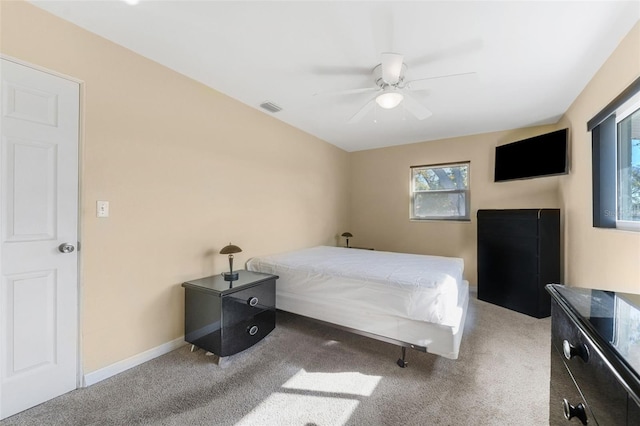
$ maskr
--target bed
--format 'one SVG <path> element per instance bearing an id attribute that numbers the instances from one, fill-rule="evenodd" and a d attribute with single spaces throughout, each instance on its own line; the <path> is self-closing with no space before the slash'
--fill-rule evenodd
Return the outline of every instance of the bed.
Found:
<path id="1" fill-rule="evenodd" d="M 388 252 L 324 246 L 320 246 L 277 254 L 251 258 L 246 265 L 247 270 L 279 275 L 276 287 L 276 308 L 319 321 L 363 335 L 399 345 L 401 349 L 400 367 L 406 366 L 406 347 L 457 360 L 468 304 L 468 284 L 462 277 L 464 266 L 463 260 L 459 258 Z"/>

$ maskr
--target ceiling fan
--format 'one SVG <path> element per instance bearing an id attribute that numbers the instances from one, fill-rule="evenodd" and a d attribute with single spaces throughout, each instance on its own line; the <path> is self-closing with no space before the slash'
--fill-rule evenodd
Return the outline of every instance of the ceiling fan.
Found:
<path id="1" fill-rule="evenodd" d="M 359 121 L 377 105 L 385 109 L 392 109 L 403 103 L 405 109 L 419 120 L 424 120 L 433 114 L 411 94 L 411 91 L 422 89 L 416 88 L 414 83 L 427 80 L 472 74 L 476 72 L 469 72 L 437 76 L 407 81 L 405 79 L 405 73 L 408 66 L 403 62 L 404 58 L 402 54 L 387 52 L 381 54 L 381 63 L 374 67 L 372 74 L 375 86 L 371 87 L 333 92 L 335 94 L 351 94 L 371 92 L 375 93 L 347 122 L 354 123 Z"/>

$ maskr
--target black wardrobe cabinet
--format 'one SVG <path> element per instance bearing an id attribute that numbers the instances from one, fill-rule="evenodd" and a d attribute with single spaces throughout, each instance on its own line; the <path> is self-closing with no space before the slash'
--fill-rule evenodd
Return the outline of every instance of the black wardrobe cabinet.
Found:
<path id="1" fill-rule="evenodd" d="M 560 209 L 516 209 L 514 210 L 477 210 L 478 248 L 478 299 L 538 318 L 550 316 L 550 297 L 545 288 L 546 284 L 561 282 Z"/>

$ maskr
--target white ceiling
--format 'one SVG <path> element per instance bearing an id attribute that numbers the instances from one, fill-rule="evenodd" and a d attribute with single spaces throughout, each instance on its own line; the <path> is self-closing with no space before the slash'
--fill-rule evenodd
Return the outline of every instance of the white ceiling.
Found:
<path id="1" fill-rule="evenodd" d="M 352 151 L 503 130 L 556 122 L 640 17 L 640 1 L 415 1 L 411 2 L 391 1 L 163 1 L 141 0 L 134 6 L 119 0 L 31 1 L 31 3 L 194 79 L 263 112 L 259 104 L 268 100 L 284 108 L 272 116 L 348 151 Z M 372 97 L 372 93 L 337 95 L 328 92 L 374 86 L 371 70 L 379 63 L 381 52 L 403 53 L 407 80 L 466 72 L 475 74 L 424 81 L 415 97 L 434 114 L 421 122 L 406 111 L 402 105 L 389 111 L 377 107 L 355 124 L 347 121 Z"/>

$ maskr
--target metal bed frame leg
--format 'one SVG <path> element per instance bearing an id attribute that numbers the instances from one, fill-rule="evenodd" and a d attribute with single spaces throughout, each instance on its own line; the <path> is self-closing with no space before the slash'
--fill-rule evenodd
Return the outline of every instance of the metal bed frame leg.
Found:
<path id="1" fill-rule="evenodd" d="M 405 362 L 406 354 L 406 347 L 402 346 L 401 349 L 401 356 L 397 361 L 397 363 L 400 368 L 404 368 L 407 366 L 408 362 L 406 360 Z"/>

